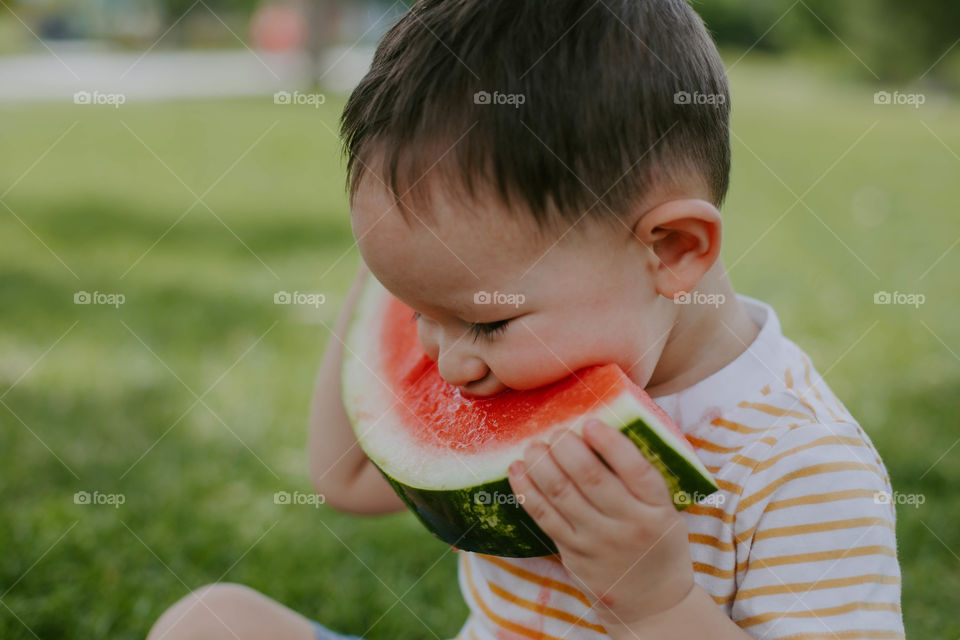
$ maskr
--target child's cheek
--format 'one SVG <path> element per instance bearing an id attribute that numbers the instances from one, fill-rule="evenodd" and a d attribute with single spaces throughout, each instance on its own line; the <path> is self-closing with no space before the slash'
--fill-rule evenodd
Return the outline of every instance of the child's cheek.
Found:
<path id="1" fill-rule="evenodd" d="M 510 344 L 505 340 L 503 345 L 497 345 L 497 354 L 491 354 L 488 364 L 503 384 L 512 389 L 523 390 L 536 388 L 555 382 L 568 376 L 579 367 L 573 366 L 568 367 L 561 361 L 562 355 L 543 349 L 537 349 L 536 345 L 542 347 L 535 336 L 526 333 L 527 344 L 517 344 L 523 340 L 514 338 L 514 343 Z M 528 343 L 533 342 L 535 346 Z"/>

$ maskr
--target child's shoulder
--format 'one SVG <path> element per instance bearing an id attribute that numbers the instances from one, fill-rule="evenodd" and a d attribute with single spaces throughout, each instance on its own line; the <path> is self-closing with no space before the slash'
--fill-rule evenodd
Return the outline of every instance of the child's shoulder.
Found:
<path id="1" fill-rule="evenodd" d="M 753 512 L 761 513 L 776 501 L 794 501 L 774 506 L 821 502 L 827 498 L 813 496 L 830 493 L 829 498 L 883 500 L 874 494 L 889 494 L 890 483 L 887 471 L 869 436 L 825 382 L 806 353 L 786 338 L 782 338 L 775 369 L 771 366 L 761 387 L 744 394 L 716 414 L 707 416 L 690 432 L 689 437 L 703 460 L 732 495 L 738 518 Z"/>
<path id="2" fill-rule="evenodd" d="M 738 510 L 742 512 L 756 504 L 768 504 L 771 499 L 797 499 L 821 492 L 837 497 L 836 491 L 847 490 L 845 497 L 875 499 L 875 492 L 889 491 L 889 479 L 885 466 L 869 437 L 855 420 L 820 419 L 777 426 L 742 450 L 741 458 L 730 461 L 744 470 L 739 475 L 740 492 Z"/>
<path id="3" fill-rule="evenodd" d="M 885 477 L 886 473 L 881 460 L 870 438 L 858 422 L 824 385 L 819 395 L 814 396 L 810 391 L 816 387 L 801 388 L 796 386 L 764 391 L 761 395 L 742 400 L 710 423 L 710 431 L 732 432 L 734 436 L 725 438 L 741 457 L 731 456 L 731 460 L 755 473 L 776 467 L 783 472 L 789 467 L 798 467 L 816 463 L 837 462 L 860 462 L 872 465 Z"/>
<path id="4" fill-rule="evenodd" d="M 807 399 L 809 389 L 784 386 L 753 399 L 744 400 L 718 420 L 713 420 L 711 440 L 723 442 L 723 461 L 714 465 L 716 476 L 727 493 L 726 511 L 732 514 L 737 534 L 753 536 L 761 529 L 807 525 L 811 530 L 820 527 L 824 533 L 834 527 L 860 526 L 867 520 L 892 527 L 895 516 L 890 500 L 891 486 L 887 470 L 869 437 L 854 418 L 839 404 L 830 413 L 824 400 Z"/>

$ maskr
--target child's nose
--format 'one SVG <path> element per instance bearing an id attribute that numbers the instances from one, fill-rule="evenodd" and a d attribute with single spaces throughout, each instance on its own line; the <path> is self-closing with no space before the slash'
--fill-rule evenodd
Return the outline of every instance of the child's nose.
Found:
<path id="1" fill-rule="evenodd" d="M 440 352 L 437 362 L 440 375 L 449 384 L 462 388 L 486 377 L 489 369 L 483 361 L 475 356 L 467 354 L 455 349 L 446 353 Z"/>
<path id="2" fill-rule="evenodd" d="M 492 372 L 488 370 L 488 373 L 482 378 L 474 381 L 465 386 L 459 387 L 461 394 L 467 397 L 485 397 L 495 395 L 507 389 L 507 387 L 501 383 L 496 378 Z"/>

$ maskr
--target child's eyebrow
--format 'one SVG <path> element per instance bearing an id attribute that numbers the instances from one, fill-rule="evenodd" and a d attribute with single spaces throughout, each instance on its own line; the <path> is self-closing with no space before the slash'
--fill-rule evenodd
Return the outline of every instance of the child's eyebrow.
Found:
<path id="1" fill-rule="evenodd" d="M 466 320 L 456 314 L 448 314 L 462 321 L 472 325 L 482 326 L 498 324 L 512 318 L 504 318 L 495 320 L 483 321 L 474 321 Z M 412 316 L 412 320 L 416 320 L 423 315 L 420 311 L 413 310 Z"/>
<path id="2" fill-rule="evenodd" d="M 451 304 L 449 308 L 442 304 L 433 302 L 425 306 L 429 310 L 422 312 L 426 315 L 430 315 L 429 311 L 434 311 L 436 315 L 448 316 L 463 319 L 469 317 L 484 307 L 489 305 L 478 305 L 473 301 L 475 292 L 472 288 L 462 293 L 457 292 L 450 299 Z M 420 310 L 412 304 L 408 304 L 415 312 L 420 313 Z M 461 303 L 460 300 L 465 300 L 465 303 Z"/>
<path id="3" fill-rule="evenodd" d="M 441 305 L 433 304 L 428 306 L 437 312 L 435 315 L 451 316 L 462 320 L 464 314 L 455 309 L 449 309 Z M 413 309 L 415 314 L 419 316 L 422 312 L 412 305 L 408 305 Z M 429 312 L 422 315 L 430 316 Z"/>

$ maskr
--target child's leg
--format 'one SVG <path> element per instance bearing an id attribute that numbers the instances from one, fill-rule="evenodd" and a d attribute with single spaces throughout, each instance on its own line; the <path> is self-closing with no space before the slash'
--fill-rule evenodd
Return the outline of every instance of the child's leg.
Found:
<path id="1" fill-rule="evenodd" d="M 149 633 L 147 640 L 265 640 L 279 638 L 290 640 L 315 640 L 328 637 L 335 638 L 336 634 L 326 635 L 326 630 L 305 617 L 248 587 L 232 583 L 218 583 L 203 587 L 185 596 L 162 614 Z"/>

